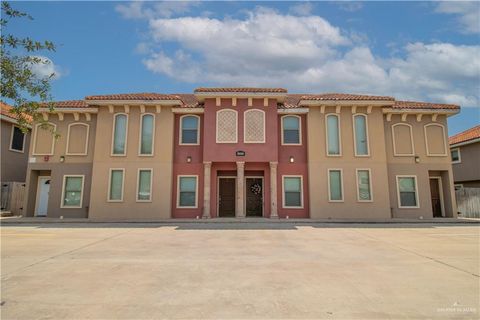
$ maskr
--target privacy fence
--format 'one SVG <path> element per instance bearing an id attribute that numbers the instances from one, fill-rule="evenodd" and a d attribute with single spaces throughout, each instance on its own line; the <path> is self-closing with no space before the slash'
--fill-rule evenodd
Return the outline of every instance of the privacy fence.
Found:
<path id="1" fill-rule="evenodd" d="M 460 212 L 462 217 L 476 218 L 480 218 L 480 188 L 463 188 L 456 191 L 457 208 L 458 212 Z"/>

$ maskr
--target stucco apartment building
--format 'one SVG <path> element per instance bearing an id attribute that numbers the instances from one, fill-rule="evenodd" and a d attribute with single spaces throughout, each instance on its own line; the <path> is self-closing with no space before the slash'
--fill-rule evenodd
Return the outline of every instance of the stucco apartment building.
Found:
<path id="1" fill-rule="evenodd" d="M 453 167 L 453 171 L 455 188 L 468 188 L 466 187 L 480 188 L 480 125 L 479 125 L 450 137 L 449 140 L 451 156 Z"/>
<path id="2" fill-rule="evenodd" d="M 26 212 L 28 216 L 71 217 L 88 217 L 94 219 L 149 219 L 239 217 L 363 219 L 413 218 L 439 216 L 456 217 L 451 160 L 448 147 L 447 117 L 460 112 L 457 105 L 396 101 L 393 97 L 345 94 L 289 94 L 282 88 L 198 88 L 191 94 L 169 94 L 143 93 L 88 96 L 83 100 L 56 102 L 56 113 L 42 108 L 43 117 L 60 136 L 57 140 L 47 131 L 34 126 L 27 178 L 28 196 Z M 441 198 L 441 213 L 434 212 L 432 205 L 434 197 Z M 429 186 L 437 186 L 433 194 Z"/>

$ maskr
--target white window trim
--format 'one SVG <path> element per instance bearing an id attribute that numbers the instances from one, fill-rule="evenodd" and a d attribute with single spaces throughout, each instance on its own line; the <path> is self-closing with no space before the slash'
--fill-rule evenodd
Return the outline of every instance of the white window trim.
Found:
<path id="1" fill-rule="evenodd" d="M 368 118 L 367 114 L 359 113 L 355 113 L 357 114 L 352 115 L 352 121 L 354 144 L 354 151 L 355 157 L 370 157 L 370 143 L 369 145 L 370 138 L 369 140 Z M 367 154 L 358 154 L 357 149 L 356 136 L 356 132 L 355 119 L 357 116 L 364 117 L 365 119 L 366 140 L 367 150 Z"/>
<path id="2" fill-rule="evenodd" d="M 66 153 L 65 152 L 66 155 L 79 156 L 83 156 L 88 154 L 89 133 L 90 125 L 85 123 L 84 123 L 71 123 L 68 125 L 67 134 Z M 87 127 L 86 138 L 85 144 L 84 151 L 83 153 L 75 153 L 69 152 L 70 140 L 70 131 L 72 126 L 83 126 Z"/>
<path id="3" fill-rule="evenodd" d="M 415 175 L 396 175 L 396 182 L 397 196 L 398 208 L 401 209 L 415 209 L 420 208 L 419 197 L 418 191 L 417 176 Z M 399 178 L 414 178 L 415 188 L 416 206 L 401 206 L 401 202 L 399 186 Z"/>
<path id="4" fill-rule="evenodd" d="M 287 115 L 281 116 L 281 145 L 294 146 L 298 146 L 302 145 L 302 120 L 300 116 L 298 115 L 288 114 L 290 115 Z M 285 143 L 284 141 L 284 137 L 283 120 L 287 117 L 295 117 L 298 119 L 299 127 L 299 143 Z"/>
<path id="5" fill-rule="evenodd" d="M 244 139 L 243 137 L 244 143 L 252 144 L 259 143 L 265 143 L 266 141 L 266 114 L 264 110 L 258 109 L 250 109 L 246 111 L 245 111 L 243 116 L 244 124 Z M 259 141 L 247 141 L 246 136 L 246 117 L 247 113 L 253 112 L 255 111 L 259 111 L 262 113 L 263 119 L 263 139 Z"/>
<path id="6" fill-rule="evenodd" d="M 200 132 L 201 122 L 200 124 L 201 119 L 198 115 L 190 114 L 186 114 L 179 117 L 179 145 L 199 145 L 200 143 Z M 182 143 L 182 134 L 183 128 L 182 119 L 186 117 L 195 117 L 198 119 L 197 124 L 197 142 L 195 143 Z"/>
<path id="7" fill-rule="evenodd" d="M 282 208 L 287 209 L 303 209 L 304 207 L 304 195 L 303 180 L 303 176 L 301 175 L 282 175 Z M 285 178 L 300 178 L 300 197 L 301 205 L 299 206 L 287 206 L 285 202 Z"/>
<path id="8" fill-rule="evenodd" d="M 39 123 L 35 125 L 33 141 L 33 150 L 32 155 L 36 156 L 49 155 L 49 156 L 54 155 L 55 145 L 56 140 L 52 132 L 51 138 L 52 137 L 51 149 L 50 153 L 40 153 L 36 152 L 37 146 L 37 138 L 38 130 L 48 130 L 46 129 L 41 129 L 40 127 L 43 123 Z M 57 126 L 57 125 L 51 122 L 47 122 L 44 124 L 49 125 L 53 126 L 53 130 L 55 133 Z"/>
<path id="9" fill-rule="evenodd" d="M 112 136 L 111 143 L 111 156 L 116 157 L 122 157 L 126 156 L 127 152 L 128 138 L 128 134 L 129 114 L 125 113 L 115 113 L 113 116 Z M 124 153 L 122 154 L 114 154 L 114 142 L 115 134 L 116 120 L 118 115 L 124 115 L 126 116 L 125 135 L 125 144 Z"/>
<path id="10" fill-rule="evenodd" d="M 11 134 L 10 138 L 9 147 L 9 151 L 20 153 L 24 153 L 25 151 L 25 143 L 27 138 L 27 134 L 22 132 L 23 136 L 23 141 L 22 150 L 17 150 L 12 148 L 13 139 L 14 133 L 14 129 L 15 127 L 21 130 L 21 128 L 17 126 L 12 124 Z"/>
<path id="11" fill-rule="evenodd" d="M 199 182 L 198 175 L 178 175 L 177 178 L 177 193 L 176 208 L 179 209 L 197 209 L 198 207 L 198 187 Z M 196 179 L 195 198 L 195 205 L 193 206 L 180 206 L 180 179 L 184 177 L 192 177 Z"/>
<path id="12" fill-rule="evenodd" d="M 228 108 L 224 108 L 217 111 L 216 112 L 216 143 L 220 144 L 237 143 L 238 143 L 238 114 L 237 110 L 232 109 Z M 233 111 L 235 114 L 235 140 L 229 141 L 219 141 L 218 138 L 219 134 L 218 119 L 218 114 L 224 111 Z"/>
<path id="13" fill-rule="evenodd" d="M 145 157 L 150 157 L 154 156 L 155 136 L 156 119 L 155 114 L 151 113 L 142 113 L 140 117 L 139 131 L 138 150 L 138 156 Z M 148 115 L 153 117 L 153 121 L 152 140 L 152 152 L 149 154 L 142 154 L 141 151 L 142 134 L 143 128 L 143 117 Z"/>
<path id="14" fill-rule="evenodd" d="M 342 155 L 342 144 L 341 123 L 341 118 L 339 114 L 334 113 L 330 113 L 325 115 L 325 126 L 326 152 L 326 156 L 329 157 L 341 157 Z M 337 117 L 338 121 L 338 127 L 339 147 L 339 154 L 329 154 L 328 131 L 328 118 L 329 116 L 333 116 Z"/>
<path id="15" fill-rule="evenodd" d="M 393 148 L 393 152 L 394 156 L 400 157 L 407 156 L 414 156 L 415 154 L 415 149 L 414 142 L 412 125 L 405 123 L 396 123 L 391 126 L 392 140 Z M 396 149 L 395 132 L 395 127 L 397 127 L 398 126 L 406 126 L 409 128 L 411 144 L 412 153 L 408 154 L 404 153 L 398 153 Z"/>
<path id="16" fill-rule="evenodd" d="M 357 168 L 356 171 L 356 176 L 357 196 L 357 202 L 366 203 L 373 202 L 373 197 L 372 180 L 371 169 L 369 168 Z M 369 179 L 369 185 L 370 199 L 368 200 L 364 200 L 360 199 L 359 181 L 358 174 L 359 171 L 368 171 Z"/>
<path id="17" fill-rule="evenodd" d="M 137 171 L 136 193 L 136 202 L 145 203 L 153 202 L 152 201 L 152 193 L 153 181 L 153 168 L 139 168 Z M 149 199 L 145 200 L 143 200 L 139 199 L 139 191 L 140 173 L 142 171 L 150 171 L 150 192 Z"/>
<path id="18" fill-rule="evenodd" d="M 343 203 L 345 198 L 344 190 L 343 173 L 343 169 L 339 168 L 331 168 L 327 169 L 327 176 L 328 198 L 328 202 L 337 203 Z M 341 191 L 342 199 L 338 200 L 332 200 L 331 197 L 330 171 L 340 171 L 340 175 Z"/>
<path id="19" fill-rule="evenodd" d="M 63 176 L 62 193 L 60 207 L 60 208 L 67 209 L 75 209 L 82 208 L 83 203 L 84 191 L 84 187 L 85 175 L 65 175 Z M 66 182 L 67 178 L 71 178 L 70 177 L 74 178 L 77 177 L 81 177 L 82 179 L 81 196 L 80 200 L 80 204 L 77 206 L 65 206 L 64 203 L 65 192 Z"/>
<path id="20" fill-rule="evenodd" d="M 458 190 L 460 190 L 464 188 L 463 184 L 454 184 L 454 186 L 455 191 L 457 190 L 455 188 L 458 187 L 460 188 Z"/>
<path id="21" fill-rule="evenodd" d="M 109 171 L 108 185 L 107 198 L 107 202 L 123 202 L 124 200 L 124 196 L 125 176 L 125 168 L 110 168 Z M 111 182 L 112 174 L 113 171 L 122 171 L 122 184 L 121 199 L 115 200 L 110 199 L 111 186 Z"/>
<path id="22" fill-rule="evenodd" d="M 461 163 L 461 155 L 460 148 L 458 147 L 456 148 L 454 148 L 450 149 L 450 155 L 453 151 L 457 151 L 458 155 L 458 160 L 454 161 L 452 159 L 452 164 L 456 164 Z"/>
<path id="23" fill-rule="evenodd" d="M 424 130 L 425 144 L 427 156 L 436 157 L 441 157 L 448 156 L 448 149 L 445 136 L 445 129 L 444 125 L 437 123 L 430 123 L 425 125 L 424 126 Z M 444 147 L 445 152 L 442 154 L 438 154 L 430 153 L 428 146 L 428 140 L 427 131 L 427 127 L 431 127 L 429 126 L 437 126 L 442 128 L 442 136 Z"/>

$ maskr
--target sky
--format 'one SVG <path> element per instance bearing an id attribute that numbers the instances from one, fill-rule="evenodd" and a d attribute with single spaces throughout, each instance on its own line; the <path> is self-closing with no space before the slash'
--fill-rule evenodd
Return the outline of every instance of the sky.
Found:
<path id="1" fill-rule="evenodd" d="M 13 8 L 29 13 L 35 20 L 14 19 L 3 32 L 53 41 L 57 47 L 56 52 L 39 52 L 49 63 L 33 70 L 40 75 L 56 74 L 51 86 L 54 100 L 83 99 L 86 95 L 140 92 L 175 93 L 190 93 L 198 86 L 243 86 L 284 87 L 291 93 L 316 93 L 339 92 L 387 95 L 397 99 L 459 104 L 463 108 L 460 114 L 449 118 L 449 134 L 455 134 L 480 123 L 480 2 L 286 2 L 220 1 L 200 2 L 37 2 L 12 2 Z"/>

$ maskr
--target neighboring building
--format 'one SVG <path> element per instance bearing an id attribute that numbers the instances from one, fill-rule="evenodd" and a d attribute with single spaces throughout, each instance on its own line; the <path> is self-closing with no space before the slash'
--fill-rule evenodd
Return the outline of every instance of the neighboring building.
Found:
<path id="1" fill-rule="evenodd" d="M 18 125 L 17 127 L 17 115 L 11 112 L 12 107 L 0 101 L 1 139 L 1 174 L 0 179 L 2 183 L 9 182 L 25 182 L 28 162 L 28 153 L 30 142 L 30 136 L 28 133 L 24 134 Z"/>
<path id="2" fill-rule="evenodd" d="M 277 218 L 387 219 L 393 217 L 416 218 L 437 216 L 456 217 L 452 171 L 447 142 L 447 117 L 459 113 L 459 107 L 454 105 L 398 101 L 391 97 L 344 94 L 321 94 L 317 95 L 289 94 L 282 88 L 199 88 L 192 94 L 165 94 L 147 93 L 88 96 L 84 100 L 56 102 L 56 114 L 42 108 L 43 116 L 61 136 L 57 140 L 47 131 L 34 126 L 27 181 L 28 197 L 26 208 L 26 216 L 73 217 L 88 217 L 94 219 L 154 219 L 263 216 Z M 441 200 L 440 214 L 432 209 L 437 197 Z"/>
<path id="3" fill-rule="evenodd" d="M 471 187 L 480 188 L 480 125 L 474 127 L 450 137 L 449 139 L 451 158 L 453 166 L 453 171 L 455 188 Z"/>

